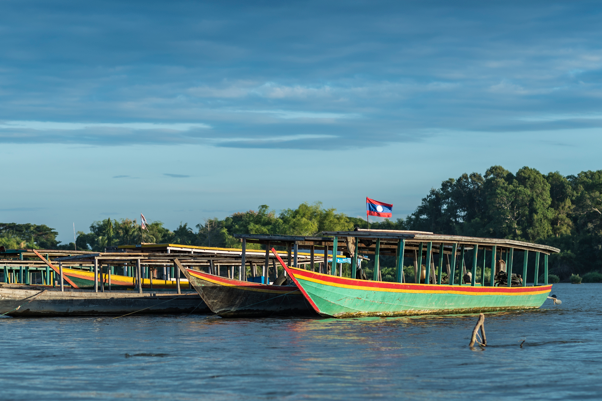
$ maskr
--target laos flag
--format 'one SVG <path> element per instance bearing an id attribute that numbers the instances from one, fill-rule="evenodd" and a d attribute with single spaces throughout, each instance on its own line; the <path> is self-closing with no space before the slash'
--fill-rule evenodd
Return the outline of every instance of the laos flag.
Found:
<path id="1" fill-rule="evenodd" d="M 392 217 L 392 209 L 393 205 L 381 202 L 368 198 L 366 198 L 367 214 L 369 215 L 388 218 Z"/>

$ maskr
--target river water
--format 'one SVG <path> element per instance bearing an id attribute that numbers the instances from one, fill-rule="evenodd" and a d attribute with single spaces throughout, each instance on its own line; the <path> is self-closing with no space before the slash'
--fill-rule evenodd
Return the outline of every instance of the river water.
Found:
<path id="1" fill-rule="evenodd" d="M 477 315 L 416 318 L 309 319 L 223 319 L 213 316 L 134 316 L 117 319 L 105 318 L 0 319 L 1 352 L 0 361 L 0 399 L 160 399 L 195 400 L 200 398 L 212 400 L 262 399 L 391 399 L 395 398 L 488 399 L 602 399 L 602 284 L 557 284 L 552 291 L 564 302 L 558 307 L 549 301 L 538 311 L 486 315 L 485 324 L 488 346 L 471 350 L 468 346 L 470 335 L 477 319 Z"/>

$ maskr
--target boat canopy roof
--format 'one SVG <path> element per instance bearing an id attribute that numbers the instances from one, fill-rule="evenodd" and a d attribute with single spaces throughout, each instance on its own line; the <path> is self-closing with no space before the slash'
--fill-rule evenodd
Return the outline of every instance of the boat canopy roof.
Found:
<path id="1" fill-rule="evenodd" d="M 266 243 L 275 244 L 296 243 L 301 246 L 317 246 L 321 247 L 332 246 L 334 237 L 338 238 L 339 245 L 351 239 L 356 240 L 361 253 L 365 250 L 369 251 L 374 248 L 374 244 L 377 239 L 381 241 L 381 248 L 393 248 L 403 239 L 406 243 L 406 249 L 412 249 L 422 243 L 444 244 L 445 249 L 454 245 L 464 246 L 466 250 L 476 247 L 490 249 L 494 246 L 501 248 L 510 248 L 547 254 L 561 252 L 558 248 L 545 245 L 507 239 L 500 239 L 438 234 L 432 232 L 401 230 L 389 230 L 357 229 L 353 231 L 324 231 L 314 236 L 296 236 L 241 234 L 233 236 L 251 243 Z"/>

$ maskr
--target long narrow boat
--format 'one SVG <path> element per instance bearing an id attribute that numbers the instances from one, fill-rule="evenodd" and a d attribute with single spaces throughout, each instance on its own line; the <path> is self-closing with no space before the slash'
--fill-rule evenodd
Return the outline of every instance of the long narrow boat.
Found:
<path id="1" fill-rule="evenodd" d="M 63 274 L 75 284 L 77 288 L 84 289 L 94 288 L 94 272 L 79 269 L 63 268 Z M 99 281 L 104 283 L 105 288 L 107 288 L 110 280 L 111 284 L 111 289 L 120 290 L 133 290 L 135 287 L 135 277 L 104 273 L 99 274 Z M 152 280 L 152 286 L 150 279 L 142 279 L 142 288 L 146 290 L 150 289 L 160 291 L 168 290 L 176 292 L 177 286 L 176 280 L 165 280 L 156 278 Z M 188 282 L 182 282 L 181 285 L 188 287 Z"/>
<path id="2" fill-rule="evenodd" d="M 18 284 L 0 284 L 0 315 L 19 317 L 87 316 L 108 315 L 145 314 L 202 314 L 210 312 L 205 304 L 196 293 L 181 294 L 162 292 L 146 292 L 142 294 L 131 291 L 118 291 L 96 292 L 88 290 L 68 289 L 64 291 L 50 286 L 37 286 Z"/>
<path id="3" fill-rule="evenodd" d="M 187 268 L 180 268 L 194 288 L 205 302 L 211 311 L 223 317 L 257 317 L 280 316 L 316 316 L 308 302 L 297 287 L 272 285 L 236 280 L 210 274 Z"/>
<path id="4" fill-rule="evenodd" d="M 548 255 L 559 250 L 548 246 L 517 241 L 440 235 L 429 233 L 421 233 L 369 230 L 362 231 L 322 233 L 333 236 L 333 246 L 336 253 L 338 239 L 347 240 L 348 248 L 354 255 L 354 262 L 359 252 L 373 253 L 375 257 L 373 281 L 359 280 L 354 277 L 356 269 L 352 267 L 353 277 L 336 277 L 334 266 L 331 275 L 318 273 L 288 266 L 278 257 L 280 262 L 315 311 L 322 316 L 337 317 L 413 315 L 463 313 L 533 309 L 541 307 L 553 287 L 547 283 L 548 269 Z M 397 258 L 397 282 L 378 281 L 379 256 L 384 244 Z M 414 266 L 424 266 L 424 276 L 416 275 L 416 283 L 405 283 L 401 269 L 404 258 L 412 255 L 417 262 Z M 513 274 L 514 250 L 523 251 L 522 274 Z M 533 285 L 527 287 L 529 252 L 534 252 Z M 540 254 L 544 255 L 544 285 L 538 285 L 540 260 Z M 443 266 L 446 255 L 450 261 L 448 265 L 447 284 L 443 283 Z M 488 251 L 491 262 L 489 279 L 485 280 Z M 506 269 L 511 275 L 511 280 L 503 281 Z M 465 258 L 470 260 L 471 269 L 464 266 Z M 476 280 L 479 269 L 481 273 L 481 280 Z M 506 256 L 504 261 L 501 256 L 503 250 Z M 461 262 L 456 271 L 457 260 Z M 438 255 L 437 266 L 434 257 Z"/>

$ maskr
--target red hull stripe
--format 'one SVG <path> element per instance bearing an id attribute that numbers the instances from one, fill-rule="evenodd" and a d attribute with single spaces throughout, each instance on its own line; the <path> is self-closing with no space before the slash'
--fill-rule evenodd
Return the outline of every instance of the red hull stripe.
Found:
<path id="1" fill-rule="evenodd" d="M 490 293 L 495 290 L 506 293 L 530 293 L 534 291 L 540 291 L 551 290 L 551 285 L 547 286 L 529 287 L 474 287 L 466 285 L 461 286 L 457 285 L 452 286 L 448 285 L 418 284 L 407 284 L 387 282 L 369 281 L 345 278 L 317 273 L 295 268 L 287 268 L 287 270 L 292 277 L 297 276 L 300 278 L 308 278 L 317 279 L 327 283 L 351 286 L 361 287 L 367 290 L 374 289 L 384 289 L 405 290 L 418 291 L 422 290 L 429 293 L 446 292 L 452 289 L 455 291 L 469 293 Z"/>
<path id="2" fill-rule="evenodd" d="M 236 280 L 201 272 L 196 270 L 186 269 L 189 274 L 196 277 L 220 284 L 229 286 L 244 287 L 259 289 L 264 289 L 274 291 L 282 291 L 287 293 L 291 292 L 291 286 L 277 286 L 251 282 Z"/>

